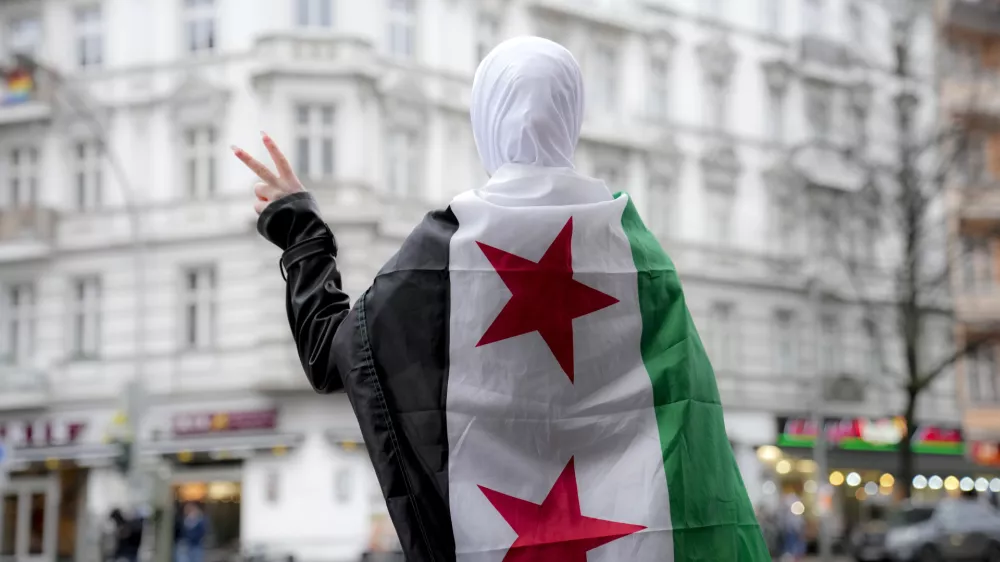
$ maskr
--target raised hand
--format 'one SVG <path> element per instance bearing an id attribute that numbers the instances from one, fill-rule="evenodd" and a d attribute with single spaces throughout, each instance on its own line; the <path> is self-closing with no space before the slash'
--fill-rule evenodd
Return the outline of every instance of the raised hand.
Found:
<path id="1" fill-rule="evenodd" d="M 266 166 L 255 159 L 245 151 L 235 146 L 231 147 L 235 155 L 252 171 L 262 180 L 254 185 L 254 191 L 257 198 L 254 204 L 254 208 L 258 216 L 268 204 L 287 195 L 303 191 L 304 189 L 286 158 L 268 134 L 261 132 L 262 140 L 272 159 L 277 169 L 277 175 Z"/>

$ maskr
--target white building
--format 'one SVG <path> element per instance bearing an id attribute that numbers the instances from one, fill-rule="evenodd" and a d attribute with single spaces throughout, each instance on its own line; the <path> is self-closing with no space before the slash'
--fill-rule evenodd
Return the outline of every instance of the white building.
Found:
<path id="1" fill-rule="evenodd" d="M 134 375 L 138 356 L 150 394 L 142 425 L 146 456 L 168 460 L 178 496 L 208 499 L 219 542 L 267 543 L 310 560 L 352 560 L 367 546 L 369 519 L 381 503 L 345 398 L 312 396 L 302 377 L 285 319 L 277 250 L 256 235 L 249 175 L 227 150 L 232 142 L 262 156 L 257 132 L 264 128 L 286 149 L 337 232 L 346 287 L 357 296 L 425 210 L 484 182 L 466 116 L 473 70 L 483 54 L 504 37 L 532 33 L 558 40 L 574 51 L 586 71 L 589 115 L 577 166 L 631 193 L 682 272 L 690 304 L 715 363 L 731 436 L 752 497 L 760 497 L 766 472 L 753 449 L 778 442 L 778 416 L 809 417 L 819 388 L 841 392 L 829 415 L 876 416 L 898 411 L 901 399 L 878 377 L 876 351 L 856 308 L 839 303 L 846 281 L 828 274 L 824 233 L 806 200 L 860 188 L 858 175 L 811 150 L 788 151 L 816 136 L 880 153 L 892 93 L 887 13 L 873 0 L 3 0 L 0 4 L 0 43 L 5 54 L 28 53 L 60 76 L 39 69 L 31 99 L 17 104 L 17 76 L 10 74 L 0 123 L 0 421 L 15 452 L 3 516 L 17 523 L 0 536 L 0 552 L 49 560 L 93 548 L 89 523 L 124 498 L 124 481 L 109 463 L 116 450 L 102 442 L 114 430 L 125 382 Z M 943 379 L 921 411 L 937 422 L 956 420 L 952 383 Z M 145 272 L 137 279 L 125 193 L 132 192 L 139 211 Z M 146 305 L 140 321 L 132 313 L 140 283 Z"/>

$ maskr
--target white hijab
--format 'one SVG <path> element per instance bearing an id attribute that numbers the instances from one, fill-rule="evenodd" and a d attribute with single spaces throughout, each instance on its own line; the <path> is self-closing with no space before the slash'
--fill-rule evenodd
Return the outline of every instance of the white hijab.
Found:
<path id="1" fill-rule="evenodd" d="M 488 174 L 493 175 L 504 164 L 519 164 L 533 166 L 571 168 L 576 145 L 579 139 L 584 111 L 584 92 L 582 76 L 578 63 L 567 49 L 554 42 L 537 37 L 520 37 L 505 41 L 492 50 L 479 65 L 473 83 L 471 109 L 472 126 L 478 153 Z"/>

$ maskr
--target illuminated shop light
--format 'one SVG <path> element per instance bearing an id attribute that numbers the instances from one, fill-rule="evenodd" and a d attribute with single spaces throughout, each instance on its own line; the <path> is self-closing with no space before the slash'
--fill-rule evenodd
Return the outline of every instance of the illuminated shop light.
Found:
<path id="1" fill-rule="evenodd" d="M 861 481 L 861 477 L 857 472 L 852 472 L 847 475 L 846 479 L 846 483 L 850 486 L 854 487 L 860 485 Z"/>

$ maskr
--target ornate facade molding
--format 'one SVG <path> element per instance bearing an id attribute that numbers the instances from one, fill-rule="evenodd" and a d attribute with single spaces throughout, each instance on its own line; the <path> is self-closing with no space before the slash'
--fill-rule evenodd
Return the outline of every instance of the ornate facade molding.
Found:
<path id="1" fill-rule="evenodd" d="M 726 35 L 718 34 L 696 48 L 699 61 L 705 74 L 710 80 L 718 82 L 728 82 L 735 68 L 737 60 L 737 54 Z"/>
<path id="2" fill-rule="evenodd" d="M 738 184 L 743 167 L 733 144 L 729 143 L 721 143 L 709 147 L 703 154 L 700 161 L 705 184 L 708 189 L 729 193 L 734 193 Z"/>

